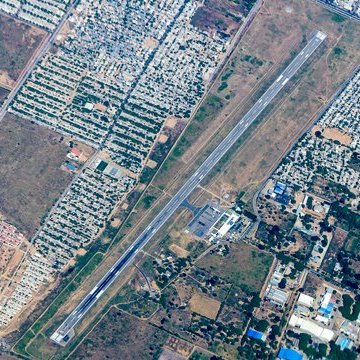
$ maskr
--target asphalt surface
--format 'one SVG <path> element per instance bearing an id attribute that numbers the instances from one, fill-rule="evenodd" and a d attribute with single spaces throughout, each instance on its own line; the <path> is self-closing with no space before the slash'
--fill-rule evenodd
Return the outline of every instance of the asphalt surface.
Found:
<path id="1" fill-rule="evenodd" d="M 327 3 L 323 0 L 312 0 L 316 3 L 324 7 L 332 12 L 335 12 L 341 15 L 354 20 L 360 22 L 360 18 L 356 15 L 335 5 L 334 5 Z"/>
<path id="2" fill-rule="evenodd" d="M 307 60 L 325 39 L 326 35 L 320 32 L 316 32 L 309 42 L 245 115 L 215 149 L 166 205 L 163 209 L 152 221 L 149 225 L 117 261 L 90 292 L 85 297 L 60 326 L 50 338 L 56 342 L 63 345 L 69 340 L 70 334 L 75 326 L 120 274 L 133 260 L 140 249 L 145 246 L 182 203 L 200 183 L 203 179 L 229 150 L 246 130 L 258 117 L 265 109 L 279 92 L 285 87 L 287 83 Z"/>

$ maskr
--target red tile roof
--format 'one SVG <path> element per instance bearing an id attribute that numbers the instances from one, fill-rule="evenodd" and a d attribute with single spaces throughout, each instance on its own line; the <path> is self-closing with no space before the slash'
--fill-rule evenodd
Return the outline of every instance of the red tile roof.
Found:
<path id="1" fill-rule="evenodd" d="M 80 150 L 76 148 L 72 148 L 71 151 L 72 154 L 78 157 L 81 155 L 81 151 Z"/>

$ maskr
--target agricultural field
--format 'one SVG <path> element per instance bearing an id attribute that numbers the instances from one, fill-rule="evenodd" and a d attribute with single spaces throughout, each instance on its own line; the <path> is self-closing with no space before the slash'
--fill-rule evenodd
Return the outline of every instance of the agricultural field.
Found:
<path id="1" fill-rule="evenodd" d="M 195 312 L 201 315 L 210 319 L 214 319 L 216 318 L 220 308 L 221 304 L 218 300 L 212 299 L 199 293 L 196 293 L 191 297 L 190 302 L 191 311 Z"/>
<path id="2" fill-rule="evenodd" d="M 43 217 L 60 195 L 72 178 L 71 174 L 59 169 L 69 150 L 61 136 L 49 130 L 27 121 L 20 120 L 13 115 L 7 115 L 1 123 L 0 132 L 0 212 L 4 214 L 7 220 L 12 223 L 27 236 L 31 236 L 39 225 Z"/>
<path id="3" fill-rule="evenodd" d="M 38 47 L 45 36 L 45 31 L 39 29 L 7 16 L 0 14 L 0 26 L 1 30 L 0 35 L 0 56 L 1 60 L 0 71 L 0 87 L 2 86 L 7 89 L 11 89 L 29 60 Z M 0 88 L 0 104 L 2 90 Z"/>

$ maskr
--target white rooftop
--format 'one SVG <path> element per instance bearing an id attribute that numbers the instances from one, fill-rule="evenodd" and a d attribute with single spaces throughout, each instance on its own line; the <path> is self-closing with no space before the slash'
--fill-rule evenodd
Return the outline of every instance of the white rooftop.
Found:
<path id="1" fill-rule="evenodd" d="M 299 298 L 298 299 L 298 304 L 303 305 L 309 307 L 311 307 L 313 304 L 315 299 L 312 297 L 308 295 L 304 294 L 300 294 Z"/>
<path id="2" fill-rule="evenodd" d="M 332 330 L 325 328 L 319 325 L 315 322 L 307 319 L 301 318 L 293 314 L 290 319 L 289 324 L 291 326 L 296 328 L 300 328 L 301 330 L 314 336 L 320 339 L 328 342 L 332 340 L 333 339 L 335 334 Z"/>

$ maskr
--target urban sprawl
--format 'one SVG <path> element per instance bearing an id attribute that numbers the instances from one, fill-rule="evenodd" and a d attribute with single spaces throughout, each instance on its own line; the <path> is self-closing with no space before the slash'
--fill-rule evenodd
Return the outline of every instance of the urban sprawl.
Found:
<path id="1" fill-rule="evenodd" d="M 32 244 L 12 281 L 3 286 L 0 298 L 0 327 L 7 328 L 43 289 L 74 263 L 77 255 L 102 234 L 114 211 L 120 207 L 137 184 L 164 127 L 173 120 L 191 118 L 219 66 L 226 57 L 232 37 L 216 31 L 205 31 L 193 25 L 191 20 L 201 3 L 195 0 L 153 1 L 80 1 L 71 13 L 68 21 L 56 37 L 54 46 L 42 58 L 11 102 L 8 111 L 26 121 L 31 121 L 60 133 L 70 145 L 75 142 L 93 148 L 93 153 L 85 154 L 81 147 L 72 147 L 62 168 L 74 174 L 72 182 L 43 220 L 41 226 L 32 238 L 28 239 L 0 216 L 1 252 L 20 253 L 24 244 Z M 187 231 L 204 240 L 226 261 L 231 246 L 239 240 L 274 257 L 262 294 L 243 299 L 241 306 L 248 302 L 252 314 L 241 336 L 239 352 L 243 357 L 265 359 L 273 355 L 281 359 L 326 358 L 327 354 L 341 351 L 354 360 L 360 345 L 359 280 L 360 259 L 358 250 L 360 199 L 360 70 L 356 70 L 311 128 L 295 144 L 262 186 L 257 195 L 253 214 L 246 209 L 240 195 L 232 208 L 224 209 L 218 204 L 207 202 L 187 226 Z M 0 10 L 47 30 L 54 31 L 70 5 L 70 1 L 50 0 L 0 0 Z M 153 264 L 155 274 L 164 284 L 184 267 L 171 256 L 164 256 Z M 211 331 L 218 323 L 205 320 L 199 316 L 191 329 L 194 336 L 214 342 L 220 340 Z M 359 1 L 339 1 L 329 3 L 359 16 Z M 208 293 L 226 283 L 221 278 L 202 283 L 206 274 L 196 274 Z M 222 329 L 222 341 L 233 343 L 236 332 Z"/>

